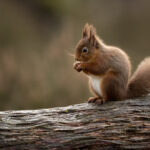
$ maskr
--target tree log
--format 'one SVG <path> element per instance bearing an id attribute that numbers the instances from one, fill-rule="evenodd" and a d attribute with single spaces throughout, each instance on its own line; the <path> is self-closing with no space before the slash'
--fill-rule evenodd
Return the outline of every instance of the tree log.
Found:
<path id="1" fill-rule="evenodd" d="M 150 149 L 150 96 L 149 96 L 138 99 L 133 99 L 121 101 L 116 101 L 108 102 L 102 105 L 98 106 L 86 103 L 73 105 L 71 106 L 37 110 L 6 111 L 0 113 L 0 149 L 15 150 L 25 150 L 23 149 L 32 150 L 48 149 L 57 150 L 71 150 L 79 149 L 86 150 L 90 149 L 95 150 L 126 150 L 133 149 L 137 150 L 146 149 Z"/>

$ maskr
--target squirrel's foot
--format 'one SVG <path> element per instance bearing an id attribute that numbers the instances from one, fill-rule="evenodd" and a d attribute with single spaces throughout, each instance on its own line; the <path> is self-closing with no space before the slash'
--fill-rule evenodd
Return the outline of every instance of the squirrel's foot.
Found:
<path id="1" fill-rule="evenodd" d="M 99 105 L 105 103 L 105 100 L 103 98 L 99 97 L 91 97 L 88 99 L 88 103 L 93 103 Z"/>

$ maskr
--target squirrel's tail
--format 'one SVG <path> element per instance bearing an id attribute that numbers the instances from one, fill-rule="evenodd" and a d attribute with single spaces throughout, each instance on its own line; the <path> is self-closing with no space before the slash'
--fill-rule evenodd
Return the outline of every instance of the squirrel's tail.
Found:
<path id="1" fill-rule="evenodd" d="M 131 98 L 140 97 L 146 95 L 150 92 L 150 57 L 149 57 L 145 59 L 140 63 L 140 64 L 135 72 L 129 81 L 127 93 L 127 98 Z"/>

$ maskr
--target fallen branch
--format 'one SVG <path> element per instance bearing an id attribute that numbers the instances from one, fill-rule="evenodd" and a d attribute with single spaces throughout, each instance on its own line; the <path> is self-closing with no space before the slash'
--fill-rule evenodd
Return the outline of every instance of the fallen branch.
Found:
<path id="1" fill-rule="evenodd" d="M 87 149 L 113 150 L 121 149 L 119 150 L 128 149 L 150 149 L 150 96 L 144 98 L 131 100 L 119 101 L 113 102 L 109 102 L 100 106 L 96 106 L 86 103 L 65 107 L 38 110 L 34 110 L 10 111 L 0 112 L 0 149 L 15 150 L 19 150 L 26 149 L 30 150 L 34 149 L 50 149 L 54 150 Z"/>

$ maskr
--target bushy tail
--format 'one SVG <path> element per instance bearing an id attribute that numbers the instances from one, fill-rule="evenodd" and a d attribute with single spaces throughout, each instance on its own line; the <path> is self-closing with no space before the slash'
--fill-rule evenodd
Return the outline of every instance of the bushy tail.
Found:
<path id="1" fill-rule="evenodd" d="M 148 94 L 149 92 L 150 94 L 150 57 L 145 59 L 140 63 L 140 64 L 135 72 L 129 81 L 127 94 L 127 98 L 131 98 L 140 97 Z"/>

